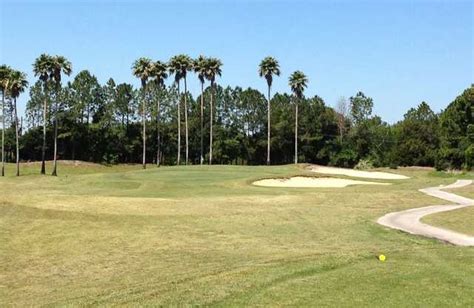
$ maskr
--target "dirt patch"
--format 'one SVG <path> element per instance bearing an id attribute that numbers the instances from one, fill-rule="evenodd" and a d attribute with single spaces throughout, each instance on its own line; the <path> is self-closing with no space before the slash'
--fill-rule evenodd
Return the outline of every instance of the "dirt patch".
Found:
<path id="1" fill-rule="evenodd" d="M 272 187 L 284 187 L 317 188 L 341 188 L 346 187 L 350 185 L 391 185 L 388 183 L 382 183 L 362 181 L 346 179 L 330 178 L 318 178 L 297 176 L 296 177 L 277 179 L 265 179 L 253 182 L 253 185 L 259 186 Z"/>

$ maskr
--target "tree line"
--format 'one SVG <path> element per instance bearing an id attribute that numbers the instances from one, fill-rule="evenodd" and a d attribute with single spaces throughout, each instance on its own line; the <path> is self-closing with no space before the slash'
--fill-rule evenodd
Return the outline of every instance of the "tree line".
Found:
<path id="1" fill-rule="evenodd" d="M 273 78 L 279 77 L 281 73 L 278 61 L 272 57 L 263 58 L 258 68 L 258 74 L 267 82 L 267 96 L 255 89 L 219 85 L 216 80 L 222 75 L 222 62 L 216 58 L 200 56 L 195 59 L 183 54 L 175 56 L 166 62 L 141 57 L 132 64 L 131 73 L 140 80 L 140 88 L 135 88 L 129 83 L 116 84 L 111 77 L 103 86 L 88 69 L 80 72 L 70 81 L 63 85 L 61 77 L 72 74 L 72 65 L 65 57 L 42 54 L 33 62 L 33 73 L 38 79 L 29 89 L 29 98 L 24 119 L 17 114 L 16 99 L 29 88 L 26 75 L 5 65 L 0 66 L 0 82 L 2 97 L 2 176 L 6 161 L 16 161 L 19 176 L 19 161 L 42 161 L 40 173 L 46 174 L 45 160 L 54 160 L 52 175 L 57 175 L 57 159 L 83 160 L 108 164 L 141 162 L 144 169 L 150 162 L 157 165 L 192 164 L 280 164 L 304 162 L 346 167 L 411 166 L 434 166 L 438 169 L 471 169 L 474 163 L 474 86 L 469 87 L 441 112 L 436 114 L 425 101 L 408 111 L 400 122 L 390 125 L 373 113 L 373 99 L 361 92 L 356 93 L 348 99 L 341 97 L 334 109 L 327 105 L 320 96 L 306 97 L 304 92 L 308 85 L 308 78 L 302 71 L 295 71 L 288 78 L 289 93 L 271 93 Z M 201 87 L 201 93 L 195 98 L 188 91 L 188 80 L 193 73 Z M 168 87 L 165 82 L 169 77 L 172 81 Z M 184 151 L 184 162 L 180 159 Z M 181 138 L 184 134 L 184 146 Z"/>

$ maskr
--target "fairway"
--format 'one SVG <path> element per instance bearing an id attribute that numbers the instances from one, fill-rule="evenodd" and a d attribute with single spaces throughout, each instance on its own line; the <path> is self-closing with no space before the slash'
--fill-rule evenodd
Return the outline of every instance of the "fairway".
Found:
<path id="1" fill-rule="evenodd" d="M 474 248 L 455 246 L 386 228 L 376 223 L 377 218 L 389 212 L 435 204 L 440 204 L 440 200 L 418 192 L 420 188 L 450 184 L 460 178 L 473 178 L 473 173 L 452 176 L 427 170 L 403 169 L 389 171 L 410 177 L 404 180 L 382 180 L 392 185 L 364 185 L 341 188 L 305 188 L 259 187 L 251 184 L 260 179 L 299 176 L 316 176 L 303 166 L 226 166 L 148 167 L 147 171 L 133 165 L 122 165 L 110 167 L 95 165 L 65 165 L 60 162 L 60 177 L 38 176 L 38 164 L 22 165 L 22 177 L 13 177 L 14 165 L 7 165 L 8 176 L 0 180 L 0 305 L 155 305 L 201 305 L 224 306 L 247 305 L 282 306 L 379 306 L 383 300 L 384 306 L 474 306 Z M 471 211 L 457 219 L 473 220 Z M 385 263 L 376 259 L 381 253 L 387 257 Z"/>

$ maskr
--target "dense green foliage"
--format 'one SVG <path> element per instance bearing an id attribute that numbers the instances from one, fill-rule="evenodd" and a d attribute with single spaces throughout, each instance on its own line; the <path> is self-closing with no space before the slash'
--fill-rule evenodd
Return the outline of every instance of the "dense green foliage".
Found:
<path id="1" fill-rule="evenodd" d="M 470 170 L 474 165 L 474 85 L 470 88 L 465 90 L 462 95 L 458 96 L 446 109 L 440 116 L 440 146 L 437 164 L 439 169 L 448 168 L 458 168 L 463 167 Z"/>
<path id="2" fill-rule="evenodd" d="M 267 138 L 270 134 L 271 164 L 283 164 L 297 161 L 351 167 L 360 162 L 364 165 L 397 167 L 410 165 L 435 166 L 440 169 L 459 168 L 471 169 L 474 163 L 474 87 L 468 88 L 438 115 L 424 102 L 406 113 L 403 120 L 390 125 L 372 112 L 374 100 L 360 91 L 346 102 L 346 111 L 328 106 L 320 96 L 307 97 L 289 86 L 290 94 L 278 93 L 271 97 L 270 111 L 271 127 L 268 135 L 267 96 L 256 89 L 216 85 L 216 77 L 220 76 L 222 63 L 217 59 L 201 57 L 192 63 L 186 57 L 186 65 L 171 62 L 170 76 L 176 80 L 169 88 L 163 82 L 168 77 L 166 64 L 158 62 L 163 68 L 155 73 L 152 59 L 138 59 L 132 71 L 142 82 L 138 90 L 128 83 L 116 84 L 112 78 L 103 86 L 89 71 L 81 71 L 71 81 L 62 86 L 52 77 L 41 73 L 41 66 L 34 69 L 39 79 L 31 88 L 24 121 L 20 121 L 20 159 L 26 161 L 41 160 L 44 108 L 47 104 L 46 123 L 46 159 L 53 159 L 54 121 L 58 120 L 58 158 L 108 163 L 138 163 L 145 159 L 147 163 L 176 164 L 180 153 L 188 152 L 186 161 L 194 165 L 210 160 L 209 153 L 212 145 L 213 162 L 220 164 L 263 164 L 268 162 Z M 6 123 L 5 149 L 7 161 L 15 161 L 15 133 L 12 97 L 6 93 Z M 179 89 L 179 81 L 185 78 L 187 72 L 188 82 L 193 78 L 202 85 L 202 94 L 195 98 L 184 88 Z M 295 158 L 295 124 L 298 128 L 298 154 Z M 260 74 L 268 80 L 277 72 L 265 73 L 260 66 Z M 178 135 L 186 136 L 185 142 L 178 147 Z M 295 102 L 299 108 L 298 123 L 295 123 Z M 146 60 L 149 65 L 137 65 Z M 211 114 L 213 127 L 211 132 Z"/>

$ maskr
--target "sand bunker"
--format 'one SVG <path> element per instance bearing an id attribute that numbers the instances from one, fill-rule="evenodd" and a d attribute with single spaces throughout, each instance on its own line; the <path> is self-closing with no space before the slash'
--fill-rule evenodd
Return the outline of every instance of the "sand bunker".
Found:
<path id="1" fill-rule="evenodd" d="M 388 183 L 382 183 L 362 181 L 352 180 L 348 179 L 326 178 L 317 178 L 297 176 L 292 178 L 280 179 L 266 179 L 257 181 L 252 184 L 257 186 L 276 187 L 289 187 L 312 188 L 335 188 L 333 187 L 340 188 L 345 187 L 351 185 L 391 185 Z"/>
<path id="2" fill-rule="evenodd" d="M 344 175 L 352 177 L 369 178 L 376 179 L 395 180 L 408 179 L 409 177 L 402 175 L 392 173 L 384 172 L 380 172 L 362 171 L 350 169 L 330 167 L 320 166 L 312 166 L 310 169 L 311 171 L 319 173 L 327 174 Z"/>

